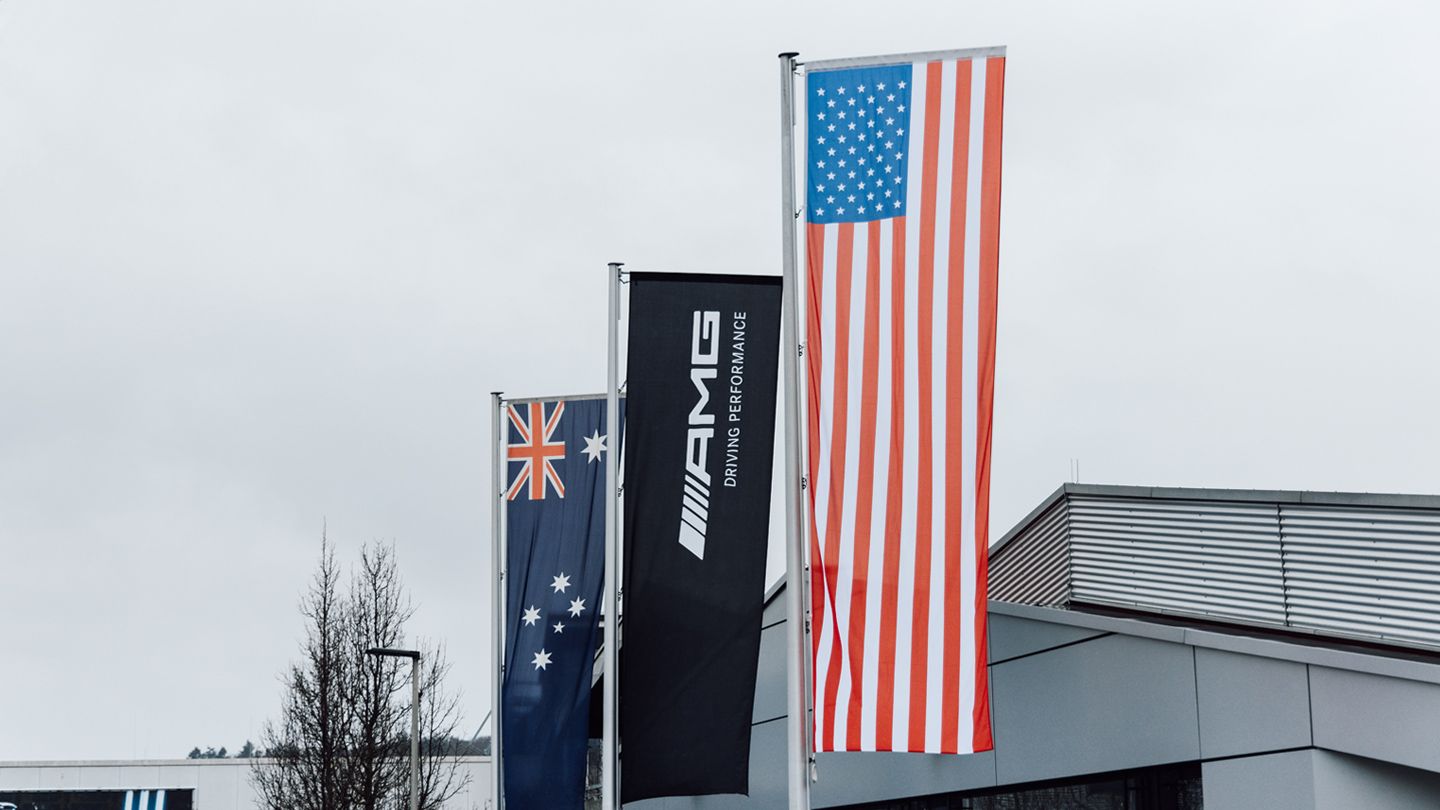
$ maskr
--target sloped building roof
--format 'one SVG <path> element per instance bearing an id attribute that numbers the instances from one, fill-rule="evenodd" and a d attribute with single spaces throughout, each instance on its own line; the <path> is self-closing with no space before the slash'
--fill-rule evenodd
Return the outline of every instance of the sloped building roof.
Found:
<path id="1" fill-rule="evenodd" d="M 997 602 L 1096 610 L 1120 610 L 1260 628 L 1315 637 L 1440 652 L 1440 496 L 1130 487 L 1066 484 L 1048 498 L 991 548 L 989 596 Z"/>

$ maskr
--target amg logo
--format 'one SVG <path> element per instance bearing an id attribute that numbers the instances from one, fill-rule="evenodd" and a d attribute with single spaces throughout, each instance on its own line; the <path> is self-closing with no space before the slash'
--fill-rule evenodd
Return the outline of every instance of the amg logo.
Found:
<path id="1" fill-rule="evenodd" d="M 693 313 L 691 381 L 699 397 L 689 414 L 681 516 L 678 535 L 679 543 L 698 558 L 704 560 L 711 480 L 708 468 L 708 454 L 710 442 L 714 435 L 715 414 L 705 412 L 711 396 L 706 381 L 717 378 L 720 316 L 718 311 L 697 311 Z"/>

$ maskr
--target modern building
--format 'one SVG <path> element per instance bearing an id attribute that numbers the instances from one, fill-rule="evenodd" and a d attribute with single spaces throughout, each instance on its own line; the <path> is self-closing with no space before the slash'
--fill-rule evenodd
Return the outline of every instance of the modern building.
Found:
<path id="1" fill-rule="evenodd" d="M 819 754 L 812 806 L 899 810 L 1072 810 L 1307 810 L 1440 808 L 1440 497 L 1064 485 L 992 547 L 989 619 L 991 707 L 996 749 L 970 756 L 869 753 Z M 752 734 L 751 796 L 652 800 L 631 806 L 648 810 L 785 807 L 785 611 L 776 591 L 767 604 Z"/>
<path id="2" fill-rule="evenodd" d="M 11 803 L 19 810 L 257 810 L 256 793 L 250 779 L 251 759 L 183 759 L 179 760 L 0 762 L 0 804 Z M 489 757 L 462 757 L 460 768 L 470 781 L 448 805 L 455 810 L 483 810 L 489 806 L 491 768 Z"/>

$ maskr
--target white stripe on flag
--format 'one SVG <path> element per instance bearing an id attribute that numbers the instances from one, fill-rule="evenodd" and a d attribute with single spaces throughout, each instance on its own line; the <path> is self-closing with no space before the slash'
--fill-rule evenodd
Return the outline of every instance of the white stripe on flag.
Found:
<path id="1" fill-rule="evenodd" d="M 961 642 L 959 742 L 958 752 L 970 752 L 973 747 L 972 721 L 975 693 L 975 672 L 971 663 L 975 658 L 974 615 L 974 592 L 976 585 L 976 567 L 974 542 L 976 534 L 976 468 L 979 364 L 978 360 L 981 194 L 986 74 L 986 61 L 980 58 L 972 63 L 969 157 L 970 170 L 966 179 L 967 208 L 965 226 L 963 345 L 965 349 L 962 409 L 962 539 L 961 594 L 962 614 L 967 622 L 960 636 Z"/>

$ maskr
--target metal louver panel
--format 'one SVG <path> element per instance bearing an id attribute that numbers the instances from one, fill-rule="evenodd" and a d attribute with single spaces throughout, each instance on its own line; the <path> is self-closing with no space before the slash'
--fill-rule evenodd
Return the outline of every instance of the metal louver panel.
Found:
<path id="1" fill-rule="evenodd" d="M 1440 646 L 1440 513 L 1435 510 L 1375 507 L 1359 508 L 1284 504 L 1280 510 L 1290 622 L 1295 628 Z"/>
<path id="2" fill-rule="evenodd" d="M 1078 602 L 1102 603 L 1283 626 L 1285 622 L 1284 593 L 1278 535 L 1278 513 L 1275 504 L 1215 501 L 1095 497 L 1073 495 L 1069 497 L 1072 598 Z"/>
<path id="3" fill-rule="evenodd" d="M 1440 497 L 1430 496 L 1126 487 L 1067 484 L 995 547 L 990 563 L 990 594 L 995 600 L 1047 606 L 1106 606 L 1289 629 L 1314 634 L 1440 649 Z"/>
<path id="4" fill-rule="evenodd" d="M 1069 602 L 1069 555 L 1066 499 L 1061 498 L 1030 525 L 1023 534 L 993 557 L 989 563 L 988 598 L 1006 602 L 1044 606 L 1058 606 Z"/>

